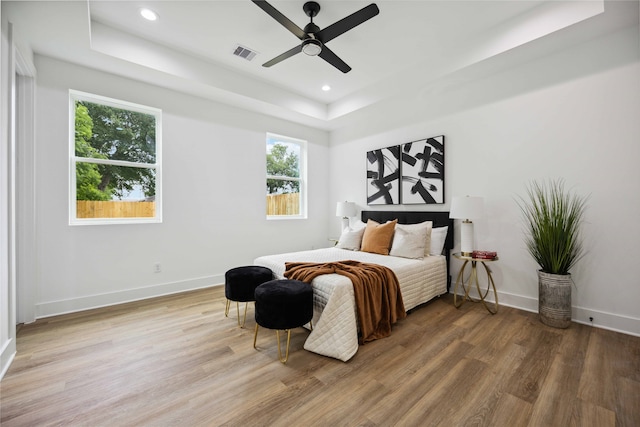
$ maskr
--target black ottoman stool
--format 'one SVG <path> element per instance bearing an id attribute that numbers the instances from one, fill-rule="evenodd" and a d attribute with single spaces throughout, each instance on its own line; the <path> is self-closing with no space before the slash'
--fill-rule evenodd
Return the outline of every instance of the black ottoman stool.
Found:
<path id="1" fill-rule="evenodd" d="M 255 318 L 256 322 L 253 345 L 256 349 L 256 342 L 259 326 L 275 330 L 278 343 L 278 356 L 281 362 L 285 364 L 288 359 L 291 329 L 303 326 L 308 323 L 312 327 L 311 322 L 313 315 L 313 293 L 311 285 L 297 280 L 272 280 L 257 287 L 255 291 Z M 287 341 L 286 354 L 283 360 L 281 353 L 279 331 L 282 330 L 287 331 Z"/>
<path id="2" fill-rule="evenodd" d="M 256 287 L 263 283 L 267 282 L 273 279 L 272 271 L 268 268 L 259 266 L 243 266 L 228 270 L 225 274 L 225 295 L 227 299 L 225 313 L 228 318 L 230 301 L 235 301 L 236 303 L 238 326 L 243 327 L 245 323 L 248 303 L 250 301 L 255 301 L 255 291 Z M 244 318 L 241 325 L 239 314 L 239 306 L 238 302 L 245 302 Z"/>

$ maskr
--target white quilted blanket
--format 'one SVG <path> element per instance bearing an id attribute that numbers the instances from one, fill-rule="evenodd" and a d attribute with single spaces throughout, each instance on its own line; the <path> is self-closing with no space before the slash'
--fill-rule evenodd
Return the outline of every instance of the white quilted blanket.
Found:
<path id="1" fill-rule="evenodd" d="M 405 308 L 409 310 L 446 292 L 446 260 L 444 256 L 431 256 L 421 260 L 409 259 L 334 248 L 322 249 L 258 257 L 253 264 L 270 268 L 278 279 L 284 279 L 285 262 L 330 262 L 344 260 L 351 260 L 382 265 L 392 269 L 398 278 Z M 356 310 L 353 287 L 349 278 L 336 274 L 318 276 L 312 282 L 314 294 L 314 309 L 313 328 L 303 347 L 307 350 L 344 361 L 354 356 L 358 349 Z"/>

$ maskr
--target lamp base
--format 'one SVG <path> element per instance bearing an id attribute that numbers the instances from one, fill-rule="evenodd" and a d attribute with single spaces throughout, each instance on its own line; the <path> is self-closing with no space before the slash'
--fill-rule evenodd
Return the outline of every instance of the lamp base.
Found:
<path id="1" fill-rule="evenodd" d="M 470 256 L 473 251 L 474 243 L 474 237 L 473 224 L 469 219 L 463 221 L 461 225 L 461 253 L 465 256 Z"/>

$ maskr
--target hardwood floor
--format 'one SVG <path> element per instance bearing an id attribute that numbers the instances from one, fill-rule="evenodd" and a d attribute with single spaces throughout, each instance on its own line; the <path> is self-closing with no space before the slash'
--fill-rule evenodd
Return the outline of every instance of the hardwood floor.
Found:
<path id="1" fill-rule="evenodd" d="M 0 423 L 3 427 L 61 425 L 86 426 L 194 426 L 198 425 L 261 426 L 432 426 L 640 426 L 640 338 L 573 323 L 568 330 L 551 329 L 540 323 L 535 314 L 503 307 L 492 317 L 480 305 L 468 303 L 456 310 L 449 295 L 418 308 L 395 327 L 391 337 L 361 346 L 355 357 L 346 363 L 307 352 L 301 348 L 308 332 L 300 327 L 292 332 L 290 359 L 285 366 L 278 361 L 275 332 L 260 329 L 257 352 L 253 347 L 253 310 L 250 306 L 245 329 L 237 327 L 234 306 L 230 318 L 224 318 L 224 288 L 220 287 L 41 320 L 21 328 L 18 334 L 18 355 L 0 385 Z"/>

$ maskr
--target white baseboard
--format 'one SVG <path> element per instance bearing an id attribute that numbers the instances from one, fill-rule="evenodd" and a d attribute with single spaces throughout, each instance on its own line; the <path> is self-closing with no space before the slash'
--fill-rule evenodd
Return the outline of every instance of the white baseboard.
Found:
<path id="1" fill-rule="evenodd" d="M 640 319 L 622 315 L 583 307 L 572 306 L 572 321 L 583 324 L 635 336 L 640 336 Z M 538 312 L 538 300 L 534 298 L 502 292 L 498 292 L 499 306 L 506 306 L 531 312 Z M 478 297 L 477 293 L 473 288 L 469 295 L 475 299 Z M 487 294 L 487 301 L 494 302 L 493 293 Z M 593 317 L 593 321 L 589 320 Z"/>
<path id="2" fill-rule="evenodd" d="M 93 295 L 76 298 L 39 303 L 36 307 L 37 318 L 43 318 L 57 315 L 113 305 L 182 292 L 214 286 L 224 283 L 224 275 L 217 275 L 161 284 L 109 293 Z M 579 323 L 636 336 L 640 336 L 640 319 L 583 307 L 573 306 L 572 311 L 572 321 Z M 498 292 L 499 305 L 511 307 L 531 312 L 538 312 L 538 300 L 534 298 L 502 292 Z M 1 358 L 3 363 L 10 357 L 5 355 L 6 345 Z M 493 302 L 493 296 L 491 292 L 487 297 L 488 301 Z M 475 294 L 471 292 L 471 297 L 478 298 Z"/>
<path id="3" fill-rule="evenodd" d="M 3 347 L 0 353 L 0 379 L 1 381 L 10 366 L 16 354 L 16 341 L 11 338 L 5 342 Z"/>
<path id="4" fill-rule="evenodd" d="M 640 336 L 640 319 L 586 308 L 573 306 L 572 309 L 572 320 L 575 322 L 590 325 L 604 329 L 636 336 Z M 590 320 L 591 317 L 593 321 Z"/>
<path id="5" fill-rule="evenodd" d="M 184 281 L 166 283 L 108 293 L 91 295 L 75 298 L 40 303 L 36 305 L 36 318 L 43 318 L 52 316 L 119 304 L 166 295 L 209 287 L 224 283 L 224 275 L 218 275 L 191 279 Z"/>

